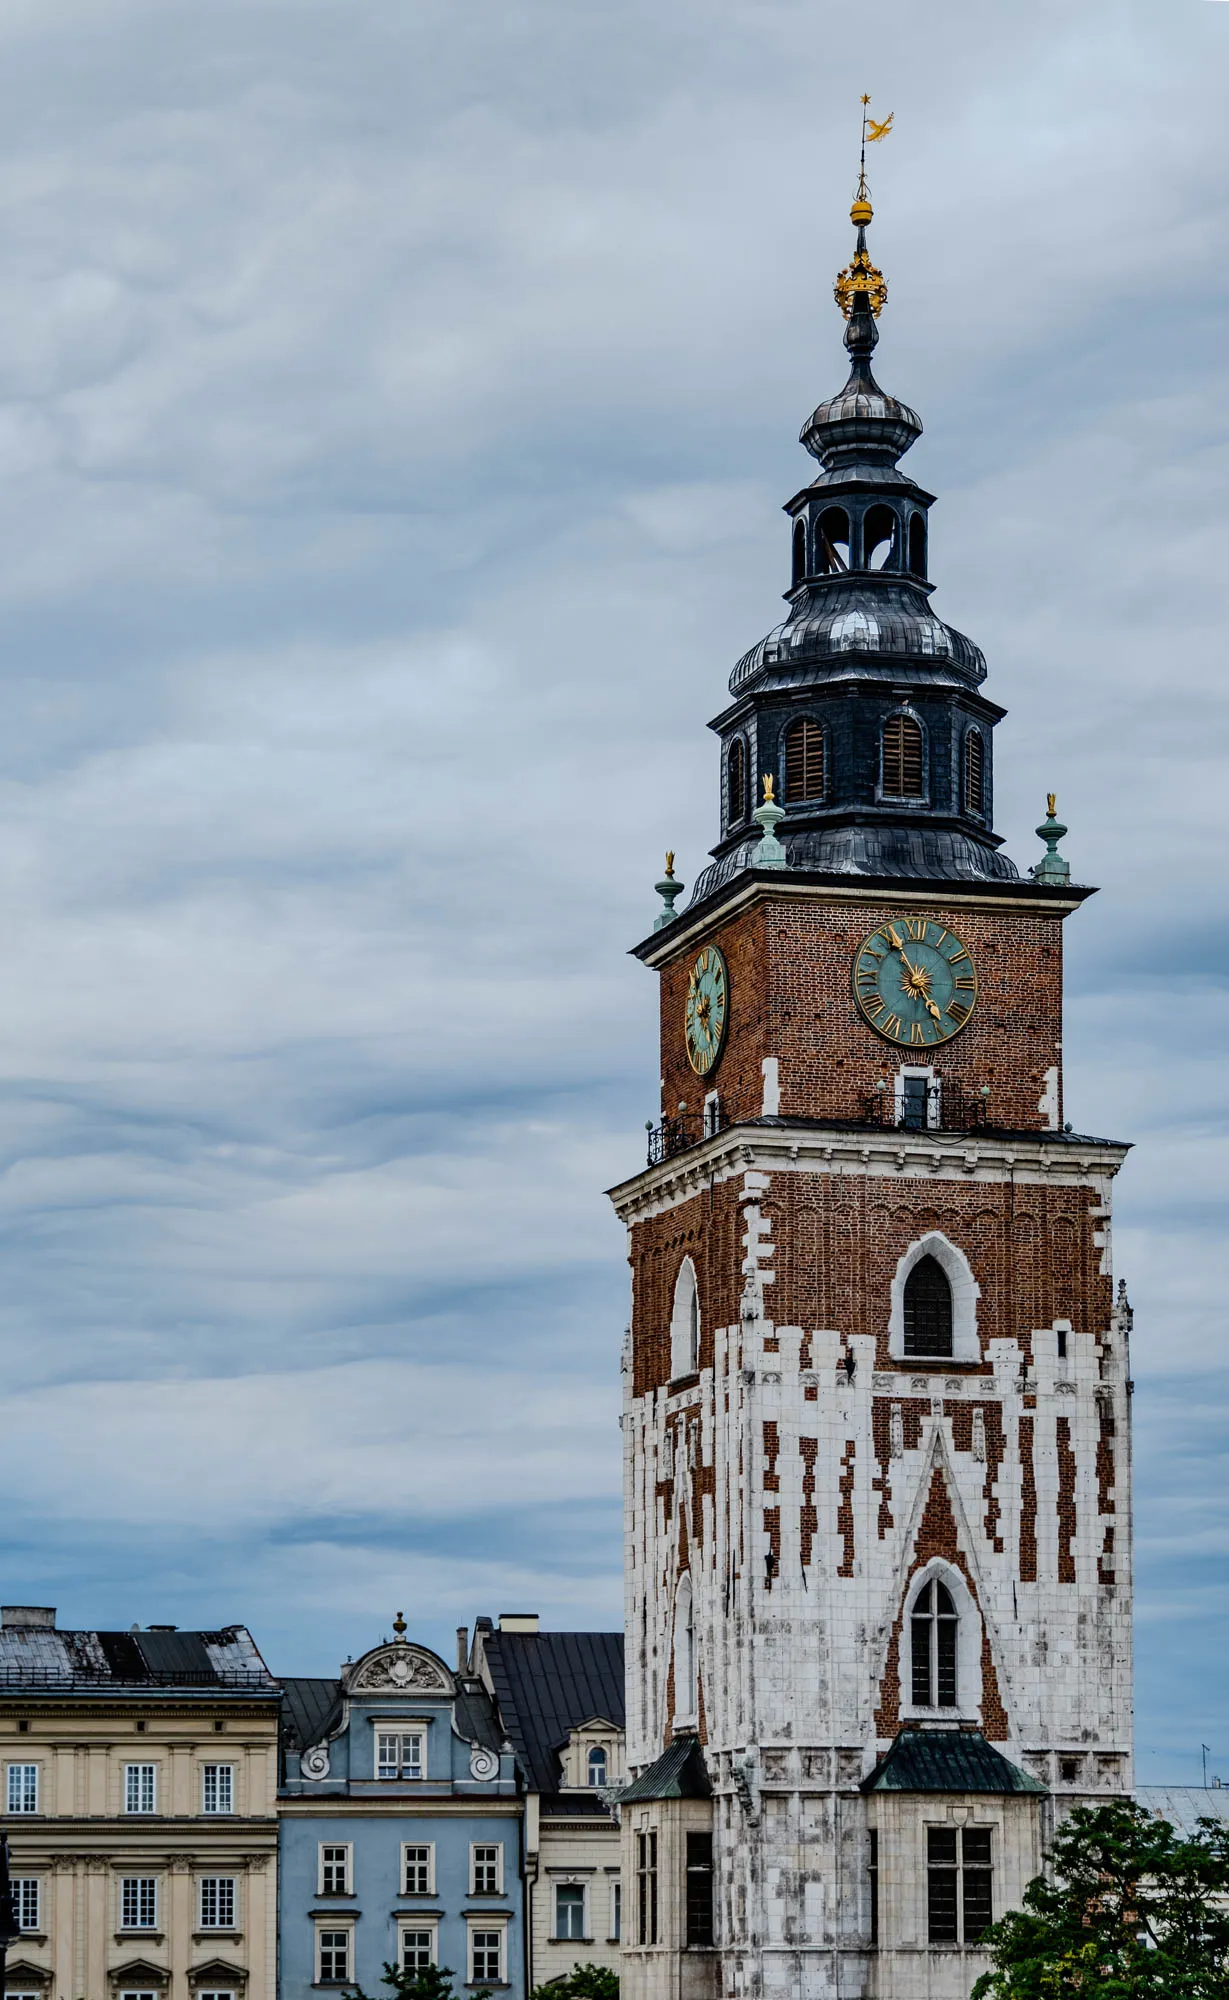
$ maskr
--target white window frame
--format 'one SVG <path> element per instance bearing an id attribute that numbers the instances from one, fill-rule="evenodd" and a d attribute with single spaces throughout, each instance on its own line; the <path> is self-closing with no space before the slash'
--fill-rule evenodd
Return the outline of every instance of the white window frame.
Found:
<path id="1" fill-rule="evenodd" d="M 483 1841 L 470 1843 L 469 1895 L 502 1895 L 504 1891 L 504 1843 L 500 1841 Z M 485 1854 L 493 1851 L 495 1858 L 495 1884 L 493 1888 L 478 1888 L 478 1855 L 480 1851 Z"/>
<path id="2" fill-rule="evenodd" d="M 680 1723 L 694 1723 L 698 1714 L 698 1651 L 696 1641 L 694 1588 L 689 1570 L 683 1572 L 676 1589 L 674 1628 L 674 1720 Z"/>
<path id="3" fill-rule="evenodd" d="M 323 1940 L 325 1936 L 345 1935 L 346 1943 L 346 1958 L 347 1970 L 340 1978 L 330 1977 L 327 1984 L 349 1986 L 354 1984 L 354 1938 L 355 1928 L 352 1920 L 329 1920 L 316 1922 L 314 1944 L 314 1980 L 317 1985 L 325 1983 L 322 1965 Z"/>
<path id="4" fill-rule="evenodd" d="M 197 1881 L 197 1904 L 198 1930 L 211 1932 L 234 1933 L 239 1929 L 238 1899 L 238 1878 L 233 1875 L 201 1875 Z M 206 1915 L 206 1892 L 212 1890 L 217 1913 L 211 1922 Z M 229 1919 L 224 1921 L 221 1911 L 229 1902 Z"/>
<path id="5" fill-rule="evenodd" d="M 586 1788 L 599 1790 L 610 1783 L 611 1759 L 608 1746 L 603 1743 L 594 1743 L 589 1745 L 584 1754 L 584 1765 Z M 596 1754 L 601 1756 L 603 1769 L 603 1776 L 600 1781 L 593 1777 L 593 1759 Z"/>
<path id="6" fill-rule="evenodd" d="M 439 1956 L 438 1919 L 406 1917 L 398 1920 L 397 1964 L 405 1969 L 405 1940 L 411 1934 L 418 1936 L 425 1934 L 429 1936 L 429 1965 L 438 1966 Z"/>
<path id="7" fill-rule="evenodd" d="M 134 1876 L 119 1877 L 119 1889 L 120 1901 L 118 1930 L 126 1934 L 148 1934 L 158 1930 L 160 1896 L 158 1876 L 154 1875 Z M 135 1921 L 126 1921 L 125 1914 L 126 1888 L 131 1884 L 133 1888 L 136 1913 Z M 143 1892 L 146 1887 L 151 1891 L 150 1900 L 151 1917 L 149 1922 L 142 1922 L 140 1918 L 141 1905 L 144 1899 Z"/>
<path id="8" fill-rule="evenodd" d="M 195 2000 L 238 2000 L 233 1989 L 221 1990 L 211 1989 L 197 1992 Z"/>
<path id="9" fill-rule="evenodd" d="M 610 1885 L 609 1908 L 609 1935 L 607 1941 L 621 1943 L 622 1913 L 622 1888 L 621 1877 L 615 1876 Z"/>
<path id="10" fill-rule="evenodd" d="M 968 1584 L 959 1569 L 938 1556 L 919 1569 L 910 1580 L 903 1607 L 902 1638 L 901 1716 L 906 1720 L 940 1719 L 974 1721 L 980 1718 L 982 1695 L 982 1623 L 978 1607 Z M 952 1707 L 921 1706 L 912 1702 L 912 1662 L 911 1655 L 913 1607 L 927 1584 L 934 1579 L 942 1583 L 950 1594 L 957 1614 L 956 1705 Z"/>
<path id="11" fill-rule="evenodd" d="M 42 1878 L 38 1876 L 12 1876 L 11 1881 L 14 1910 L 19 1930 L 23 1933 L 39 1933 L 43 1930 L 42 1917 Z"/>
<path id="12" fill-rule="evenodd" d="M 701 1346 L 701 1318 L 697 1274 L 691 1256 L 685 1256 L 680 1265 L 673 1290 L 670 1328 L 671 1358 L 671 1380 L 683 1379 L 698 1371 Z"/>
<path id="13" fill-rule="evenodd" d="M 981 1292 L 966 1256 L 940 1232 L 934 1231 L 913 1242 L 901 1257 L 892 1280 L 889 1326 L 889 1349 L 892 1357 L 919 1373 L 947 1368 L 951 1362 L 982 1360 L 976 1308 Z M 947 1276 L 952 1296 L 952 1356 L 906 1355 L 905 1350 L 904 1294 L 906 1281 L 917 1263 L 931 1255 Z"/>
<path id="14" fill-rule="evenodd" d="M 353 1843 L 340 1841 L 318 1842 L 318 1860 L 317 1895 L 350 1895 L 354 1893 Z M 340 1855 L 345 1887 L 341 1889 L 330 1889 L 326 1884 L 326 1867 L 336 1867 L 340 1864 L 335 1860 L 326 1861 L 326 1853 L 332 1856 Z"/>
<path id="15" fill-rule="evenodd" d="M 160 1996 L 148 1989 L 122 1989 L 118 2000 L 160 2000 Z M 9 1995 L 7 2000 L 16 2000 L 16 1996 Z M 199 2000 L 204 2000 L 204 1996 L 199 1996 Z M 33 1995 L 30 2000 L 35 2000 Z"/>
<path id="16" fill-rule="evenodd" d="M 36 1763 L 14 1763 L 7 1764 L 6 1792 L 7 1812 L 10 1816 L 37 1814 L 40 1806 L 41 1774 L 40 1766 Z"/>
<path id="17" fill-rule="evenodd" d="M 900 1067 L 894 1079 L 894 1125 L 903 1129 L 905 1106 L 905 1080 L 907 1078 L 925 1078 L 926 1098 L 926 1116 L 924 1130 L 942 1129 L 942 1087 L 933 1065 L 905 1064 Z"/>
<path id="18" fill-rule="evenodd" d="M 376 1778 L 385 1782 L 422 1780 L 426 1774 L 426 1725 L 410 1726 L 379 1727 L 375 1730 L 374 1757 L 374 1773 Z M 395 1760 L 382 1755 L 382 1745 L 394 1742 L 397 1746 Z M 418 1743 L 417 1761 L 406 1758 L 406 1745 L 412 1742 Z M 395 1762 L 397 1769 L 382 1768 Z"/>
<path id="19" fill-rule="evenodd" d="M 234 1762 L 221 1763 L 212 1761 L 201 1764 L 201 1785 L 202 1813 L 208 1815 L 231 1815 L 235 1812 L 236 1772 Z M 215 1803 L 209 1803 L 211 1777 L 215 1796 Z M 221 1794 L 225 1795 L 225 1803 L 219 1802 Z"/>
<path id="20" fill-rule="evenodd" d="M 497 1984 L 507 1984 L 507 1918 L 493 1915 L 468 1917 L 466 1947 L 467 1985 Z M 498 1972 L 495 1976 L 486 1970 L 479 1976 L 475 1969 L 475 1939 L 479 1934 L 486 1935 L 496 1934 L 498 1938 Z"/>
<path id="21" fill-rule="evenodd" d="M 432 1842 L 402 1842 L 401 1847 L 401 1895 L 436 1895 L 436 1844 Z M 425 1855 L 426 1883 L 424 1887 L 409 1888 L 410 1857 L 412 1853 L 416 1856 Z M 424 1864 L 416 1859 L 414 1866 L 419 1867 Z"/>
<path id="22" fill-rule="evenodd" d="M 588 1883 L 562 1880 L 556 1880 L 553 1885 L 554 1895 L 554 1908 L 552 1915 L 551 1941 L 574 1943 L 590 1941 L 590 1899 Z M 559 1930 L 559 1903 L 560 1891 L 580 1891 L 581 1929 L 579 1936 L 573 1937 Z"/>
<path id="23" fill-rule="evenodd" d="M 147 1816 L 157 1813 L 158 1769 L 156 1762 L 125 1762 L 123 1769 L 124 1785 L 123 1809 L 124 1815 Z"/>

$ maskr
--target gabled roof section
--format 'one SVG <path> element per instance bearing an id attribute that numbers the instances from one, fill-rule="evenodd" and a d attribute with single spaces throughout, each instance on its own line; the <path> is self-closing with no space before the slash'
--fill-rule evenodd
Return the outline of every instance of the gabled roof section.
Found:
<path id="1" fill-rule="evenodd" d="M 309 1747 L 328 1735 L 341 1716 L 341 1680 L 293 1676 L 283 1678 L 284 1699 L 282 1710 L 282 1745 L 284 1750 L 298 1751 Z"/>
<path id="2" fill-rule="evenodd" d="M 277 1695 L 280 1690 L 245 1626 L 234 1626 L 212 1631 L 177 1631 L 170 1628 L 122 1631 L 66 1630 L 49 1626 L 5 1626 L 0 1629 L 0 1687 L 40 1693 L 218 1690 Z"/>
<path id="3" fill-rule="evenodd" d="M 484 1636 L 484 1656 L 502 1720 L 531 1790 L 546 1794 L 558 1793 L 560 1785 L 558 1751 L 574 1729 L 603 1715 L 620 1731 L 624 1728 L 624 1650 L 622 1632 L 562 1632 L 528 1633 L 493 1631 Z"/>
<path id="4" fill-rule="evenodd" d="M 880 1791 L 991 1794 L 1044 1794 L 1047 1788 L 1003 1756 L 977 1732 L 962 1730 L 906 1730 L 899 1733 L 891 1747 L 859 1788 L 866 1794 Z"/>
<path id="5" fill-rule="evenodd" d="M 676 1738 L 652 1765 L 619 1794 L 619 1805 L 642 1801 L 675 1798 L 706 1798 L 712 1795 L 712 1787 L 698 1739 L 691 1735 L 683 1735 Z"/>

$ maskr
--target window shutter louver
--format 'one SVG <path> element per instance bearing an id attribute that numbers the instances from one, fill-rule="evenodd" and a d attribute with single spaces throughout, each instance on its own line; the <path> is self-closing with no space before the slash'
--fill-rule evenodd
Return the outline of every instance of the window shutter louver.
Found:
<path id="1" fill-rule="evenodd" d="M 923 778 L 923 743 L 921 727 L 911 716 L 896 715 L 888 719 L 883 731 L 883 766 L 882 785 L 886 796 L 903 798 L 923 797 L 924 793 Z"/>
<path id="2" fill-rule="evenodd" d="M 803 719 L 791 725 L 785 736 L 785 797 L 787 803 L 822 797 L 825 781 L 823 732 L 818 724 L 808 719 Z"/>

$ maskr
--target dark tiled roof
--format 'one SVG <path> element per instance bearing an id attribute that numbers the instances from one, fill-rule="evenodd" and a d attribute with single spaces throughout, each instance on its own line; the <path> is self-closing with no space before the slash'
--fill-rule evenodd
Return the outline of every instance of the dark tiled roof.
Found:
<path id="1" fill-rule="evenodd" d="M 541 1793 L 557 1793 L 560 1781 L 558 1755 L 572 1729 L 600 1717 L 621 1730 L 624 1724 L 624 1657 L 622 1632 L 515 1633 L 495 1631 L 485 1637 L 485 1654 L 502 1720 L 531 1788 Z"/>
<path id="2" fill-rule="evenodd" d="M 473 1682 L 458 1688 L 454 1709 L 454 1725 L 457 1733 L 464 1741 L 480 1743 L 498 1753 L 504 1747 L 504 1737 L 492 1699 L 485 1688 Z"/>
<path id="3" fill-rule="evenodd" d="M 283 1678 L 284 1699 L 282 1711 L 282 1745 L 284 1750 L 302 1750 L 322 1740 L 341 1714 L 341 1685 L 340 1680 L 292 1676 Z"/>
<path id="4" fill-rule="evenodd" d="M 903 1730 L 861 1787 L 863 1792 L 890 1791 L 999 1794 L 1044 1793 L 1046 1787 L 1013 1764 L 975 1731 Z"/>
<path id="5" fill-rule="evenodd" d="M 701 1798 L 711 1796 L 712 1787 L 698 1741 L 694 1736 L 686 1735 L 675 1739 L 657 1760 L 619 1795 L 619 1804 L 668 1798 Z"/>
<path id="6" fill-rule="evenodd" d="M 246 1627 L 235 1626 L 213 1631 L 73 1631 L 50 1627 L 6 1626 L 0 1629 L 0 1691 L 19 1690 L 53 1694 L 95 1690 L 218 1689 L 274 1694 L 279 1691 Z"/>

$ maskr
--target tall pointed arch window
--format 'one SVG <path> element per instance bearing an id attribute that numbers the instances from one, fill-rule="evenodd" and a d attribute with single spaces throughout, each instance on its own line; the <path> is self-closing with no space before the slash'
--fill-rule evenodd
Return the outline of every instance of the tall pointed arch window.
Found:
<path id="1" fill-rule="evenodd" d="M 971 727 L 966 733 L 964 741 L 964 805 L 966 812 L 980 815 L 984 813 L 985 786 L 984 781 L 985 751 L 981 731 Z"/>
<path id="2" fill-rule="evenodd" d="M 675 1636 L 675 1713 L 678 1718 L 694 1718 L 697 1712 L 698 1701 L 697 1661 L 693 1588 L 689 1573 L 685 1572 L 680 1581 L 676 1597 Z"/>
<path id="3" fill-rule="evenodd" d="M 746 816 L 747 804 L 747 754 L 746 745 L 742 737 L 736 737 L 730 745 L 727 757 L 727 804 L 728 822 L 732 825 L 740 824 Z"/>
<path id="4" fill-rule="evenodd" d="M 951 1286 L 947 1275 L 934 1255 L 927 1254 L 915 1263 L 905 1282 L 903 1303 L 904 1315 L 904 1351 L 906 1355 L 941 1357 L 950 1357 L 953 1353 L 953 1303 Z"/>
<path id="5" fill-rule="evenodd" d="M 898 714 L 890 717 L 884 725 L 882 741 L 882 791 L 887 796 L 895 798 L 919 798 L 924 796 L 923 769 L 923 735 L 920 723 L 910 715 Z"/>
<path id="6" fill-rule="evenodd" d="M 959 1618 L 952 1596 L 945 1584 L 937 1578 L 931 1578 L 915 1598 L 910 1619 L 912 1701 L 915 1706 L 949 1708 L 957 1707 L 957 1673 Z"/>
<path id="7" fill-rule="evenodd" d="M 784 795 L 787 803 L 822 797 L 825 789 L 825 753 L 824 734 L 820 725 L 811 718 L 802 718 L 790 725 L 784 737 Z"/>
<path id="8" fill-rule="evenodd" d="M 675 1379 L 694 1374 L 699 1368 L 700 1317 L 697 1285 L 694 1267 L 690 1258 L 684 1258 L 675 1283 L 671 1325 L 671 1377 Z"/>

